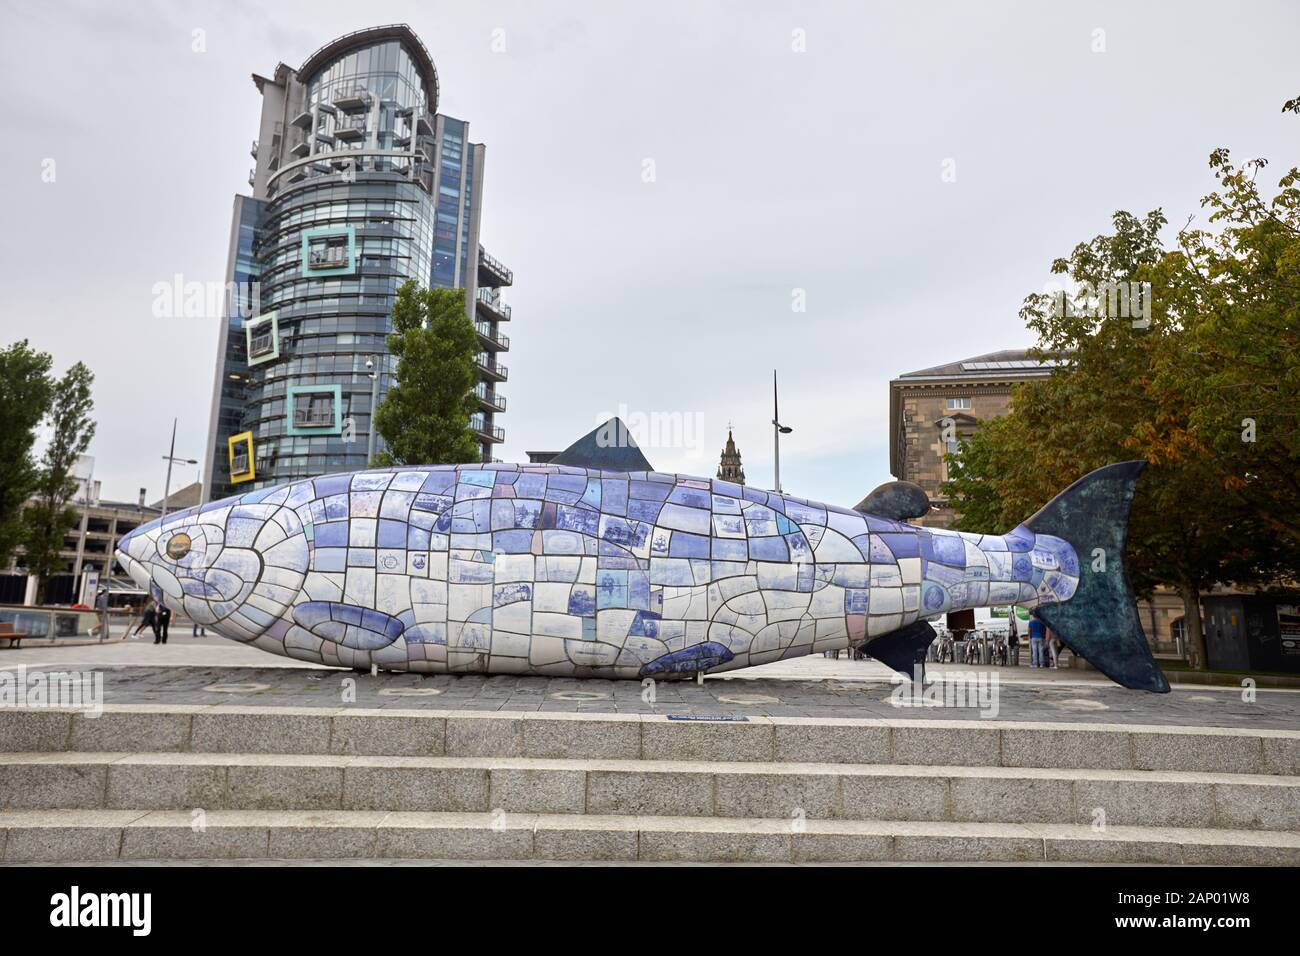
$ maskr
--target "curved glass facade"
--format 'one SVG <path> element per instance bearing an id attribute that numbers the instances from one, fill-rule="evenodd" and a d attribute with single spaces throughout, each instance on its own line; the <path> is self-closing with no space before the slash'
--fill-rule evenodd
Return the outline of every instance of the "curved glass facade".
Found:
<path id="1" fill-rule="evenodd" d="M 391 327 L 389 311 L 398 287 L 409 278 L 428 285 L 432 251 L 433 211 L 429 196 L 415 183 L 391 180 L 394 174 L 361 172 L 355 184 L 321 178 L 280 195 L 268 207 L 257 252 L 262 268 L 262 309 L 278 314 L 280 360 L 253 368 L 247 394 L 243 426 L 254 434 L 259 479 L 271 484 L 323 473 L 365 467 L 370 430 L 372 382 L 364 362 L 372 356 L 380 370 L 380 396 L 389 370 L 385 338 Z M 294 411 L 286 400 L 289 386 L 341 386 L 343 433 L 290 434 Z M 305 229 L 352 227 L 356 261 L 350 274 L 317 277 L 304 270 L 301 238 Z"/>
<path id="2" fill-rule="evenodd" d="M 428 108 L 424 91 L 427 79 L 420 71 L 409 54 L 398 41 L 388 41 L 358 48 L 344 54 L 306 80 L 308 103 L 331 102 L 340 97 L 362 90 L 385 100 L 392 100 L 404 107 L 414 107 L 423 112 Z"/>
<path id="3" fill-rule="evenodd" d="M 243 200 L 245 220 L 256 221 L 250 248 L 242 230 L 239 267 L 260 282 L 260 316 L 276 320 L 232 325 L 223 335 L 218 377 L 224 389 L 219 416 L 214 415 L 207 484 L 209 498 L 323 474 L 365 467 L 370 446 L 373 383 L 365 361 L 374 360 L 381 399 L 393 367 L 386 346 L 392 300 L 402 282 L 467 289 L 467 308 L 490 330 L 485 348 L 500 352 L 495 313 L 477 315 L 479 169 L 483 148 L 468 143 L 468 123 L 428 112 L 437 78 L 420 70 L 419 41 L 404 28 L 374 28 L 335 42 L 340 48 L 322 64 L 316 54 L 308 76 L 280 68 L 273 79 L 255 77 L 264 97 L 261 136 L 253 145 L 255 197 Z M 256 465 L 253 482 L 233 484 L 222 453 L 228 436 L 251 431 Z M 502 433 L 491 417 L 504 403 L 489 385 L 505 375 L 495 357 L 483 355 L 494 378 L 484 380 L 485 407 L 473 424 L 483 437 L 485 458 Z"/>

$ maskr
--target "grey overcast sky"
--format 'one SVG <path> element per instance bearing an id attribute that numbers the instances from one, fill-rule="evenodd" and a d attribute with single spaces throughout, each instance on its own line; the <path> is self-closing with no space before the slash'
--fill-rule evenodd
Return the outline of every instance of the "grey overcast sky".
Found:
<path id="1" fill-rule="evenodd" d="M 679 414 L 684 427 L 644 450 L 657 468 L 712 475 L 731 420 L 751 484 L 771 486 L 770 371 L 780 368 L 783 418 L 796 429 L 782 444 L 783 484 L 793 493 L 849 506 L 887 475 L 887 381 L 899 373 L 1031 341 L 1016 314 L 1025 294 L 1043 288 L 1051 259 L 1106 228 L 1113 210 L 1161 208 L 1180 225 L 1212 185 L 1205 157 L 1217 146 L 1272 160 L 1269 174 L 1295 163 L 1300 120 L 1279 110 L 1300 88 L 1296 57 L 1300 8 L 1293 0 L 1237 2 L 676 2 L 165 2 L 0 0 L 1 123 L 0 334 L 52 352 L 59 370 L 80 359 L 94 368 L 99 429 L 91 450 L 106 498 L 160 497 L 171 418 L 179 416 L 178 454 L 204 457 L 218 324 L 215 318 L 153 318 L 155 282 L 223 281 L 232 196 L 244 191 L 261 103 L 249 75 L 300 62 L 330 38 L 365 26 L 407 21 L 425 41 L 439 70 L 443 112 L 470 122 L 471 139 L 487 144 L 483 240 L 514 272 L 504 460 L 525 460 L 525 449 L 559 449 L 595 425 L 598 412 Z M 795 290 L 805 290 L 806 312 L 791 309 Z"/>

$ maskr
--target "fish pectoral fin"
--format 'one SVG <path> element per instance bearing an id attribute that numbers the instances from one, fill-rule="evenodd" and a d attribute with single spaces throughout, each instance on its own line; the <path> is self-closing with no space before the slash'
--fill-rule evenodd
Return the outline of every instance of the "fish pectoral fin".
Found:
<path id="1" fill-rule="evenodd" d="M 637 445 L 625 423 L 616 417 L 610 419 L 571 445 L 549 462 L 550 464 L 628 472 L 654 470 Z"/>
<path id="2" fill-rule="evenodd" d="M 935 629 L 926 621 L 918 621 L 906 627 L 870 639 L 861 646 L 861 650 L 895 670 L 909 677 L 913 676 L 915 666 L 925 660 L 926 651 L 937 635 Z"/>
<path id="3" fill-rule="evenodd" d="M 358 650 L 375 650 L 392 644 L 403 632 L 405 625 L 402 621 L 382 612 L 341 602 L 323 601 L 310 601 L 295 605 L 292 613 L 295 624 L 319 638 Z"/>
<path id="4" fill-rule="evenodd" d="M 904 481 L 895 481 L 881 484 L 853 508 L 857 512 L 894 520 L 904 520 L 921 517 L 929 513 L 930 502 L 926 493 L 919 485 Z"/>

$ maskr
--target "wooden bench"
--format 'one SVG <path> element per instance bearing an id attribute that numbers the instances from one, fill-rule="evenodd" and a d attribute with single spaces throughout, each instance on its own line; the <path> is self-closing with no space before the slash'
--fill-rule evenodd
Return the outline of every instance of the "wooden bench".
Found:
<path id="1" fill-rule="evenodd" d="M 16 647 L 27 635 L 23 633 L 16 631 L 11 623 L 5 622 L 0 622 L 0 639 L 8 639 L 10 647 Z"/>

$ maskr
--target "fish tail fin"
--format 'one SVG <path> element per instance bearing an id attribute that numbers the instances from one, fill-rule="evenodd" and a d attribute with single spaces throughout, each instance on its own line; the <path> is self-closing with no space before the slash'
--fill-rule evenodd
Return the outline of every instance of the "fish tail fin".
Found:
<path id="1" fill-rule="evenodd" d="M 1039 606 L 1038 614 L 1067 646 L 1113 680 L 1126 687 L 1164 693 L 1170 689 L 1167 679 L 1154 659 L 1137 614 L 1135 598 L 1125 568 L 1125 549 L 1131 505 L 1138 479 L 1147 462 L 1139 460 L 1108 465 L 1083 476 L 1023 523 L 1029 530 L 1062 538 L 1074 548 L 1079 560 L 1079 587 L 1067 602 Z"/>

